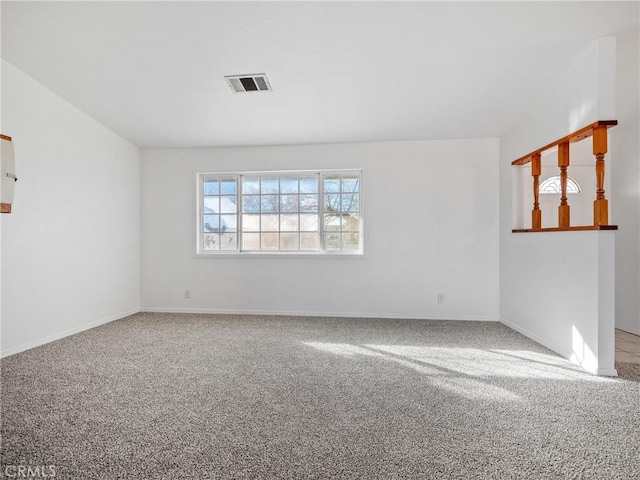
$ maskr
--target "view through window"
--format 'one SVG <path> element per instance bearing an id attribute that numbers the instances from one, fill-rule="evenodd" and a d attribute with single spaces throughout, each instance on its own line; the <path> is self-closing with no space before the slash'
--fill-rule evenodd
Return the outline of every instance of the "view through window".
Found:
<path id="1" fill-rule="evenodd" d="M 362 253 L 361 188 L 361 171 L 305 172 L 256 172 L 232 174 L 199 174 L 198 253 L 208 254 L 236 252 L 301 252 Z"/>

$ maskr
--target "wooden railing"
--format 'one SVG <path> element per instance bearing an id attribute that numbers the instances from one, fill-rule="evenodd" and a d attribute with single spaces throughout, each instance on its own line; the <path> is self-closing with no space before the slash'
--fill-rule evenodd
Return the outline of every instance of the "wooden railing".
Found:
<path id="1" fill-rule="evenodd" d="M 607 129 L 618 124 L 616 120 L 598 121 L 532 152 L 512 162 L 512 165 L 525 165 L 531 162 L 531 173 L 533 180 L 533 194 L 532 227 L 528 229 L 514 229 L 513 232 L 535 232 L 573 230 L 617 230 L 617 226 L 608 224 L 608 201 L 605 196 L 604 184 L 605 176 L 605 156 L 607 152 Z M 567 189 L 568 168 L 570 164 L 570 144 L 576 142 L 584 140 L 592 136 L 593 153 L 595 157 L 596 195 L 593 205 L 593 225 L 571 226 L 570 217 L 570 206 L 568 202 Z M 554 147 L 558 149 L 558 158 L 557 162 L 560 172 L 561 195 L 558 210 L 558 227 L 542 228 L 542 212 L 540 208 L 539 195 L 540 177 L 542 167 L 541 163 L 542 153 Z"/>
<path id="2" fill-rule="evenodd" d="M 2 202 L 0 205 L 0 213 L 11 213 L 12 207 L 10 203 L 6 203 Z M 5 174 L 6 175 L 4 162 L 2 162 L 2 157 L 0 159 L 1 172 L 2 180 L 0 181 L 4 182 Z M 11 137 L 1 134 L 0 135 L 0 139 L 10 142 L 13 141 Z M 1 157 L 1 153 L 0 156 Z"/>

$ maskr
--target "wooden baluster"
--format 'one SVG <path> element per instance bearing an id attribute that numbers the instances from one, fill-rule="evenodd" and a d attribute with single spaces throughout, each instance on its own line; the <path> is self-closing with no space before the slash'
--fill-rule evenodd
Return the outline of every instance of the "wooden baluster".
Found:
<path id="1" fill-rule="evenodd" d="M 608 201 L 605 197 L 604 183 L 605 175 L 605 165 L 604 158 L 607 151 L 607 127 L 598 127 L 593 129 L 593 153 L 596 158 L 596 165 L 595 163 L 597 192 L 596 199 L 594 202 L 594 225 L 608 225 Z"/>
<path id="2" fill-rule="evenodd" d="M 561 228 L 570 228 L 570 207 L 567 201 L 567 168 L 569 165 L 569 143 L 563 143 L 558 145 L 558 165 L 560 168 L 561 192 L 561 202 L 558 208 L 558 226 Z"/>
<path id="3" fill-rule="evenodd" d="M 533 177 L 533 183 L 534 205 L 532 212 L 532 229 L 537 230 L 542 229 L 542 213 L 539 206 L 539 178 L 541 174 L 541 154 L 539 153 L 532 156 L 531 165 L 531 173 Z"/>

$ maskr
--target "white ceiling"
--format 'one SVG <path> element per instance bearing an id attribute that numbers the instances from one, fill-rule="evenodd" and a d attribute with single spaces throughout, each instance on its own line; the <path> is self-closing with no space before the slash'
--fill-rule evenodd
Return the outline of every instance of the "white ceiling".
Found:
<path id="1" fill-rule="evenodd" d="M 594 38 L 638 26 L 638 2 L 494 2 L 186 2 L 2 2 L 2 57 L 103 124 L 140 147 L 180 147 L 287 144 L 500 136 L 541 92 Z M 247 73 L 267 73 L 274 92 L 234 95 L 223 76 Z"/>

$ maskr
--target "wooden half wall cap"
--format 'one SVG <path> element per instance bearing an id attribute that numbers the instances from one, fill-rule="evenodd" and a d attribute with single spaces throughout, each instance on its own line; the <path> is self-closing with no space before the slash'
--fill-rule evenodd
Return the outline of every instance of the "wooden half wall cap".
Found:
<path id="1" fill-rule="evenodd" d="M 618 125 L 618 120 L 600 120 L 584 127 L 568 135 L 549 144 L 513 161 L 510 165 L 524 165 L 530 162 L 533 156 L 560 144 L 567 143 L 572 143 L 583 140 L 593 135 L 594 129 L 601 127 L 609 128 Z"/>

